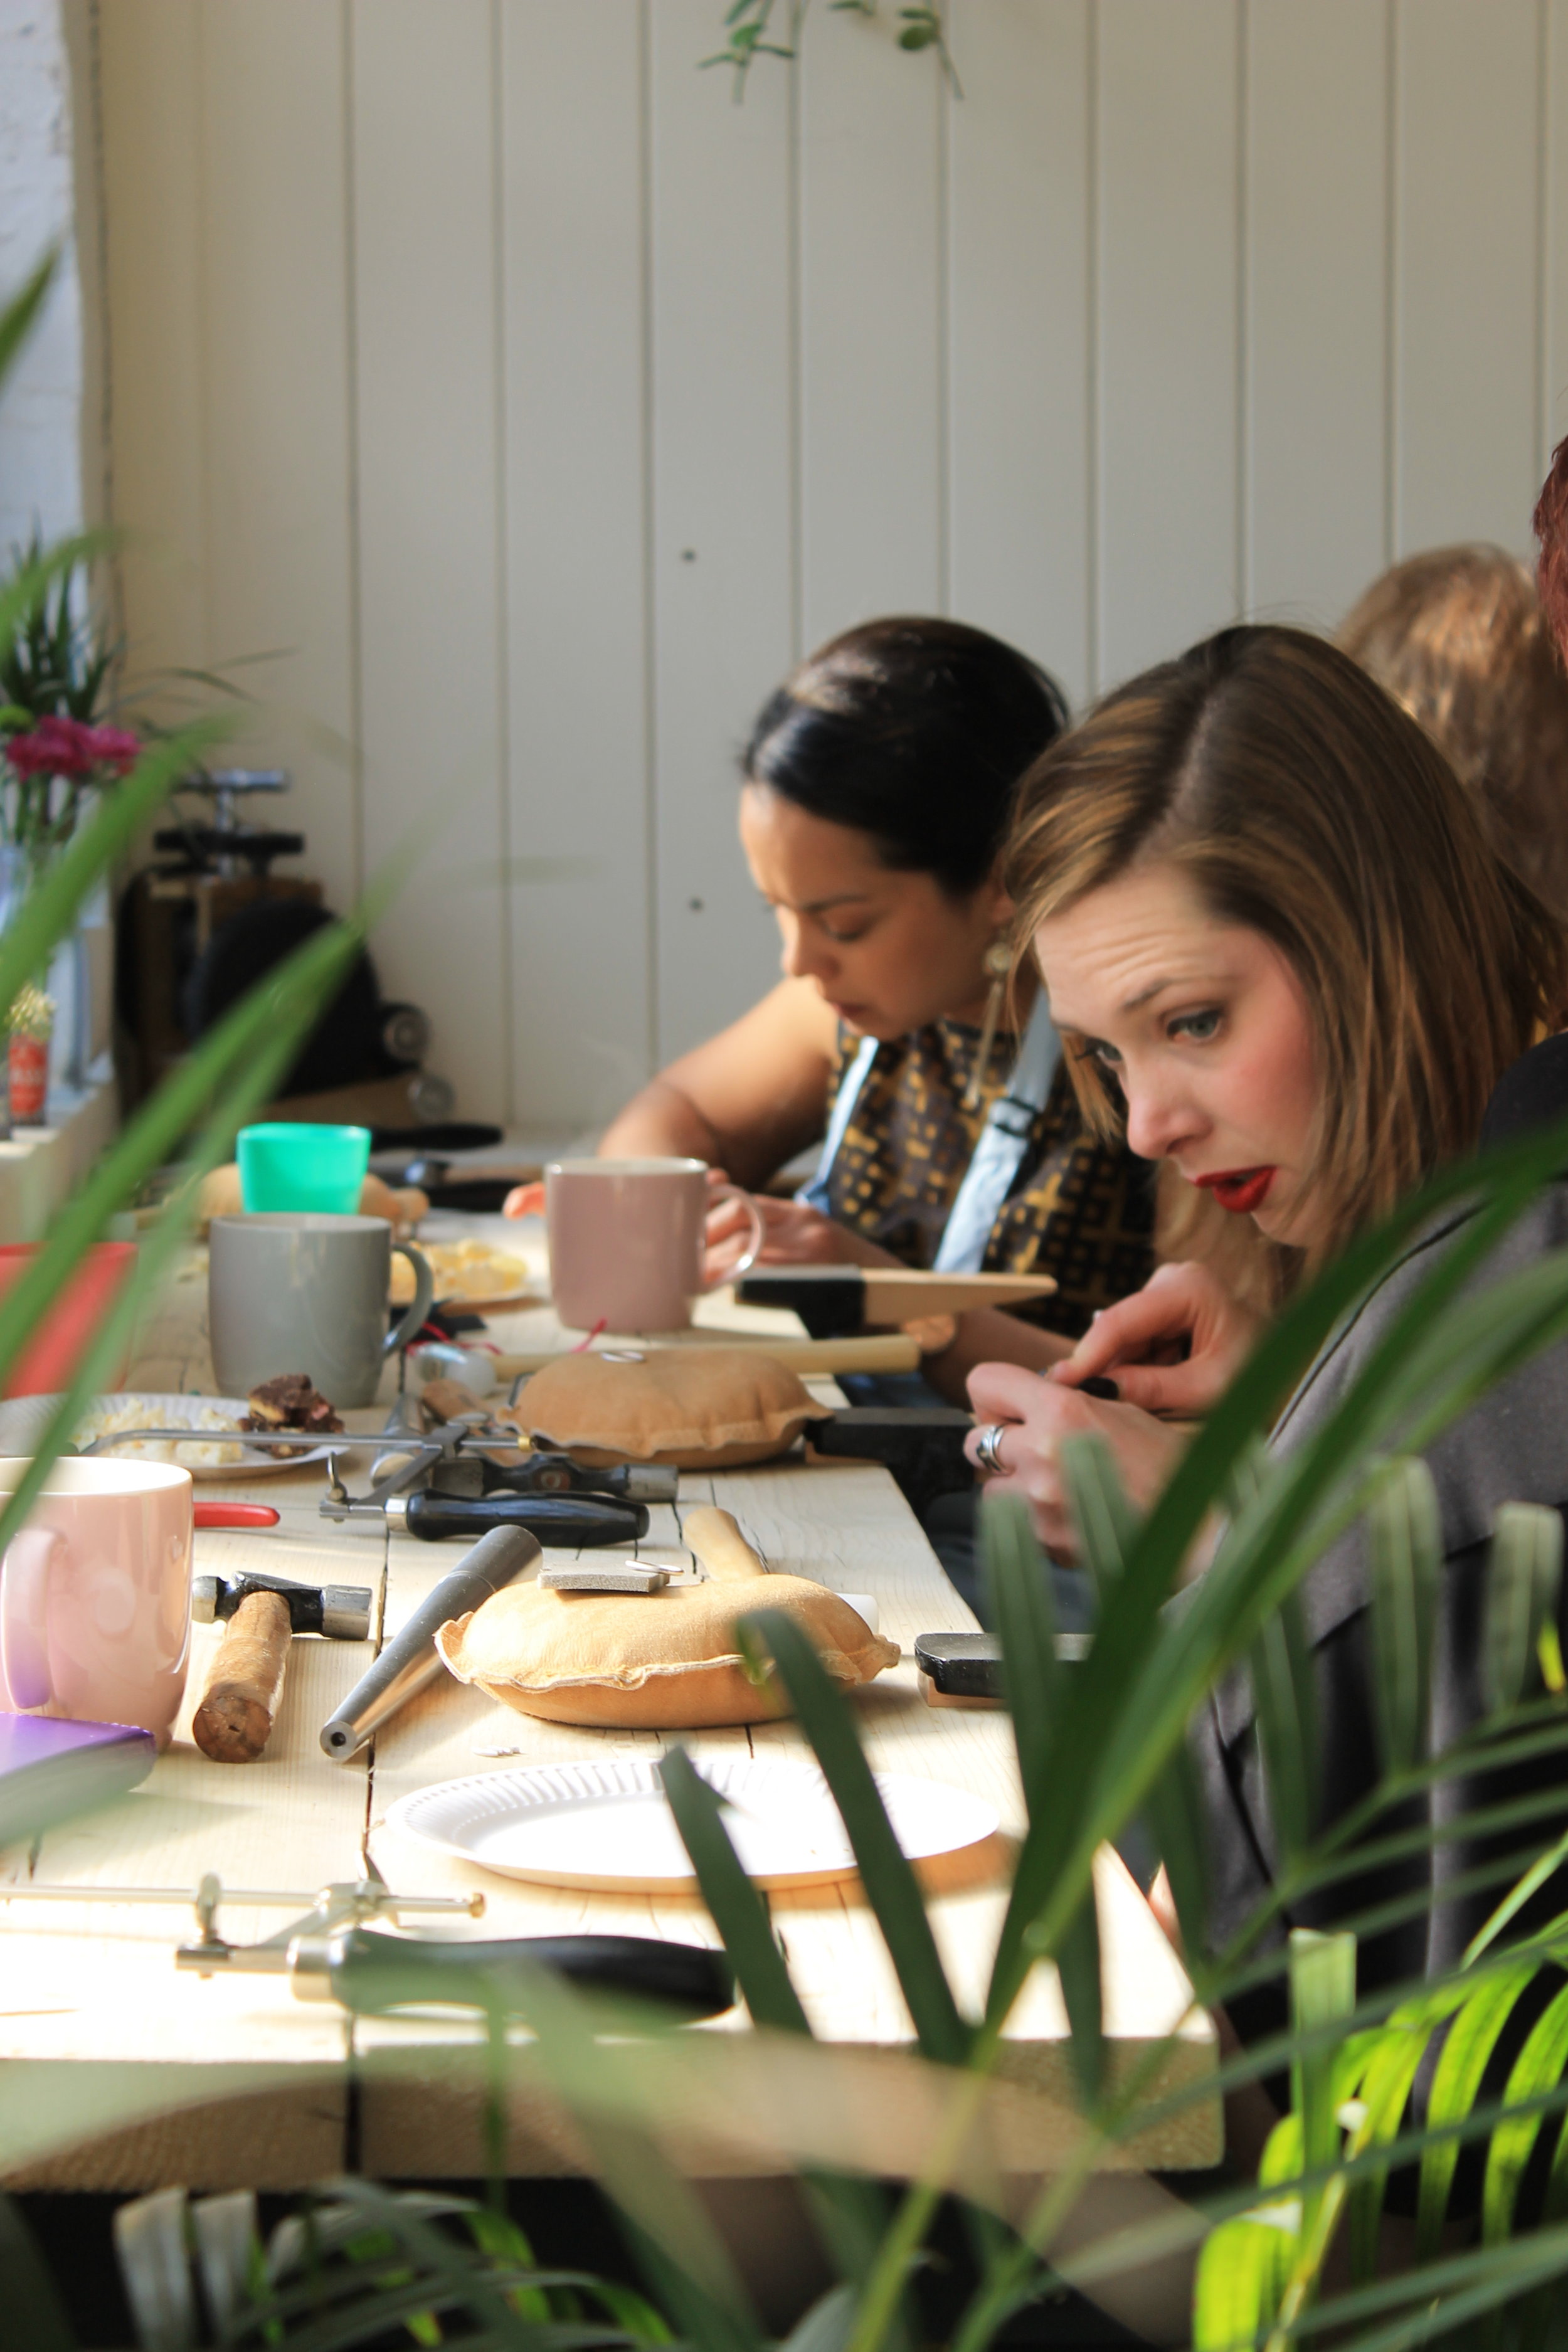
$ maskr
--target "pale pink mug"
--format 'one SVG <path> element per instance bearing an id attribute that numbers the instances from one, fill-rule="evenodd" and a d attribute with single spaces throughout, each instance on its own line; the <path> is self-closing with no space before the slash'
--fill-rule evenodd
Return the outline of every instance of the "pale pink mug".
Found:
<path id="1" fill-rule="evenodd" d="M 64 1458 L 54 1465 L 21 1529 L 10 1538 L 0 1568 L 0 1677 L 5 1706 L 16 1711 L 41 1708 L 69 1718 L 141 1726 L 166 1747 L 183 1694 L 188 1660 L 193 1534 L 193 1483 L 189 1471 L 171 1465 L 129 1461 Z M 0 1459 L 0 1497 L 14 1492 L 28 1465 L 24 1459 Z"/>
<path id="2" fill-rule="evenodd" d="M 647 1333 L 677 1329 L 689 1324 L 693 1301 L 706 1290 L 739 1278 L 752 1265 L 764 1243 L 762 1217 L 745 1192 L 732 1185 L 710 1186 L 704 1161 L 692 1158 L 593 1158 L 552 1162 L 545 1170 L 546 1216 L 553 1300 L 560 1321 L 575 1329 L 605 1328 L 615 1333 Z M 752 1221 L 751 1243 L 739 1261 L 708 1282 L 702 1273 L 705 1222 L 709 1209 L 728 1197 L 742 1202 Z"/>

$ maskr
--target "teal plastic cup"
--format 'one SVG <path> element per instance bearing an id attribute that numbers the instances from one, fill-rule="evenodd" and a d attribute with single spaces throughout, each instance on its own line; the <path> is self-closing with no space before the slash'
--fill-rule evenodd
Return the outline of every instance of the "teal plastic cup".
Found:
<path id="1" fill-rule="evenodd" d="M 343 1215 L 357 1214 L 372 1143 L 371 1130 L 358 1126 L 276 1122 L 250 1126 L 240 1130 L 237 1143 L 243 1206 L 247 1213 L 295 1211 Z"/>

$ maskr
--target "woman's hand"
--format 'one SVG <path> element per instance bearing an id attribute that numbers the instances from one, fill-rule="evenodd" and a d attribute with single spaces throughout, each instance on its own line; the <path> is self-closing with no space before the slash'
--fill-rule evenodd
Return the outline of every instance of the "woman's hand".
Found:
<path id="1" fill-rule="evenodd" d="M 1262 1327 L 1261 1319 L 1237 1304 L 1204 1266 L 1189 1262 L 1160 1266 L 1142 1290 L 1099 1314 L 1072 1353 L 1052 1370 L 1051 1381 L 1071 1389 L 1090 1376 L 1112 1376 L 1123 1402 L 1174 1418 L 1197 1418 L 1213 1409 L 1252 1349 Z"/>
<path id="2" fill-rule="evenodd" d="M 748 1195 L 763 1222 L 765 1241 L 756 1262 L 768 1265 L 837 1263 L 848 1260 L 847 1236 L 830 1218 L 797 1201 L 762 1194 Z M 705 1241 L 705 1279 L 710 1284 L 722 1280 L 750 1244 L 751 1227 L 741 1202 L 731 1196 L 709 1211 Z M 709 1180 L 714 1186 L 728 1181 L 722 1171 L 710 1170 Z"/>
<path id="3" fill-rule="evenodd" d="M 965 1454 L 980 1468 L 977 1449 L 985 1424 L 1002 1425 L 995 1456 L 1001 1470 L 988 1479 L 987 1489 L 1022 1494 L 1030 1503 L 1036 1530 L 1048 1549 L 1059 1559 L 1071 1559 L 1077 1552 L 1077 1535 L 1067 1505 L 1057 1461 L 1057 1448 L 1065 1437 L 1094 1433 L 1110 1445 L 1131 1500 L 1145 1509 L 1159 1496 L 1185 1448 L 1184 1438 L 1135 1405 L 1095 1401 L 1015 1364 L 990 1363 L 977 1366 L 968 1378 L 969 1397 L 980 1425 L 965 1441 Z"/>

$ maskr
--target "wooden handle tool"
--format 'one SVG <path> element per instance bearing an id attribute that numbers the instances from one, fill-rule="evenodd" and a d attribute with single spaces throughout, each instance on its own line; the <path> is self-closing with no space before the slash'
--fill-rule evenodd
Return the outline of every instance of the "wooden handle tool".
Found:
<path id="1" fill-rule="evenodd" d="M 766 1565 L 744 1538 L 734 1517 L 727 1511 L 706 1505 L 689 1511 L 682 1519 L 681 1538 L 713 1580 L 743 1581 L 768 1575 Z"/>
<path id="2" fill-rule="evenodd" d="M 233 1764 L 255 1760 L 266 1747 L 279 1706 L 293 1633 L 289 1601 L 278 1592 L 257 1591 L 247 1594 L 227 1622 L 203 1700 L 195 1714 L 192 1732 L 196 1745 L 211 1759 Z"/>
<path id="3" fill-rule="evenodd" d="M 766 1356 L 805 1377 L 831 1377 L 842 1372 L 896 1372 L 918 1370 L 921 1353 L 916 1340 L 901 1332 L 818 1340 L 767 1337 L 710 1326 L 680 1340 L 654 1342 L 634 1338 L 605 1342 L 607 1347 L 651 1358 L 677 1346 L 688 1348 L 710 1345 Z M 498 1355 L 493 1360 L 498 1378 L 503 1381 L 541 1370 L 560 1359 L 567 1350 L 552 1349 Z"/>

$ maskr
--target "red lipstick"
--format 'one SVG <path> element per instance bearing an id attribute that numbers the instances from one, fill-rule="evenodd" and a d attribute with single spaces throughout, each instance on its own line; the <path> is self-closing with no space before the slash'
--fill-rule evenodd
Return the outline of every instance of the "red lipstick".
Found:
<path id="1" fill-rule="evenodd" d="M 1201 1175 L 1194 1180 L 1200 1187 L 1210 1190 L 1220 1205 L 1234 1214 L 1253 1213 L 1262 1203 L 1278 1171 L 1274 1166 Z"/>

